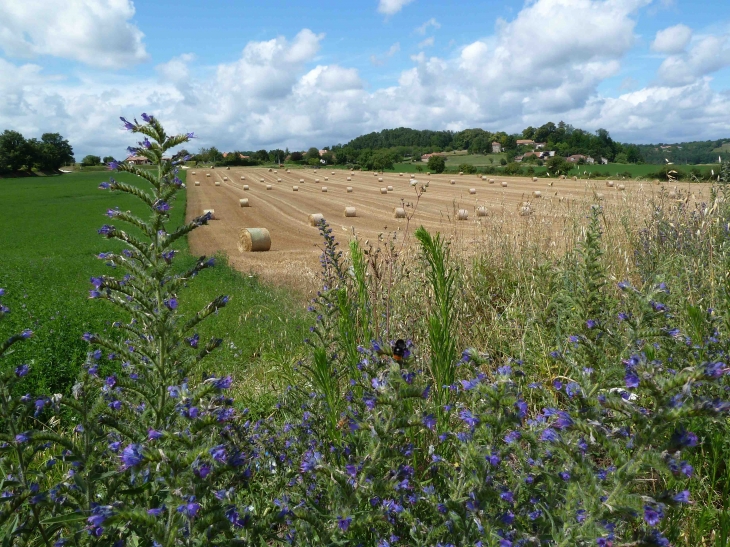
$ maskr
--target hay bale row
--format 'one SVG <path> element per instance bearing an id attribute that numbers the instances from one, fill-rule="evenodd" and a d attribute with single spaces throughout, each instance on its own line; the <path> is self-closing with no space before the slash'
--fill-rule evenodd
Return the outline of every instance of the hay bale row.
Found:
<path id="1" fill-rule="evenodd" d="M 476 208 L 476 216 L 479 217 L 486 217 L 487 215 L 487 208 L 484 206 L 480 206 Z"/>
<path id="2" fill-rule="evenodd" d="M 218 187 L 219 186 L 221 186 L 221 182 L 220 181 L 216 181 L 215 180 L 214 185 Z"/>
<path id="3" fill-rule="evenodd" d="M 200 182 L 199 181 L 195 181 L 194 184 L 196 186 L 200 186 Z"/>
<path id="4" fill-rule="evenodd" d="M 344 211 L 344 216 L 347 217 L 356 217 L 356 208 L 354 207 L 346 207 Z"/>
<path id="5" fill-rule="evenodd" d="M 471 195 L 475 195 L 476 194 L 476 190 L 475 188 L 471 188 L 470 187 L 469 192 Z"/>
<path id="6" fill-rule="evenodd" d="M 308 221 L 311 227 L 312 226 L 317 226 L 324 218 L 322 214 L 318 213 L 313 213 L 315 214 L 310 214 L 308 217 Z"/>
<path id="7" fill-rule="evenodd" d="M 250 206 L 248 198 L 241 198 L 243 199 L 239 199 L 239 206 L 242 207 L 248 207 Z"/>
<path id="8" fill-rule="evenodd" d="M 464 209 L 459 209 L 457 213 L 457 220 L 463 221 L 468 220 L 468 211 Z"/>
<path id="9" fill-rule="evenodd" d="M 350 186 L 349 185 L 346 189 L 347 193 L 351 193 L 353 192 L 353 188 Z"/>
<path id="10" fill-rule="evenodd" d="M 396 207 L 394 210 L 394 218 L 398 219 L 402 218 L 406 218 L 406 214 L 405 209 L 400 207 Z"/>

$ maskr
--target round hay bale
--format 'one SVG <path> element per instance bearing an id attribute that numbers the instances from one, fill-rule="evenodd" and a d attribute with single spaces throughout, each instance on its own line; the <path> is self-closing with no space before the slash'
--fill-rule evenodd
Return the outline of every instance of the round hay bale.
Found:
<path id="1" fill-rule="evenodd" d="M 463 172 L 459 172 L 459 176 L 463 176 Z"/>
<path id="2" fill-rule="evenodd" d="M 225 175 L 223 178 L 224 181 L 227 181 L 228 179 L 227 175 L 226 177 Z"/>
<path id="3" fill-rule="evenodd" d="M 471 188 L 470 187 L 469 192 L 471 195 L 475 195 L 476 194 L 476 190 L 475 188 Z"/>
<path id="4" fill-rule="evenodd" d="M 206 177 L 208 177 L 209 179 L 210 175 L 209 173 L 208 173 L 206 173 Z"/>
<path id="5" fill-rule="evenodd" d="M 248 198 L 241 198 L 243 199 L 239 199 L 239 206 L 242 207 L 248 207 L 250 206 Z"/>
<path id="6" fill-rule="evenodd" d="M 450 184 L 455 185 L 456 183 L 457 182 L 453 179 L 451 179 L 450 182 Z"/>
<path id="7" fill-rule="evenodd" d="M 246 177 L 245 176 L 241 176 L 240 179 L 241 180 L 246 180 Z"/>
<path id="8" fill-rule="evenodd" d="M 299 190 L 299 187 L 295 185 L 295 186 L 292 187 L 292 190 L 295 191 L 295 192 Z"/>
<path id="9" fill-rule="evenodd" d="M 538 182 L 538 178 L 537 177 L 533 177 L 532 180 L 534 182 Z"/>
<path id="10" fill-rule="evenodd" d="M 399 176 L 402 177 L 403 175 L 403 173 L 399 173 Z"/>
<path id="11" fill-rule="evenodd" d="M 604 194 L 602 193 L 596 193 L 596 199 L 600 201 L 604 200 Z"/>
<path id="12" fill-rule="evenodd" d="M 487 181 L 487 177 L 486 176 L 482 176 L 481 179 L 483 181 Z"/>
<path id="13" fill-rule="evenodd" d="M 318 213 L 314 214 L 310 214 L 308 217 L 308 221 L 310 226 L 317 226 L 323 219 L 324 221 L 324 217 L 321 213 Z"/>
<path id="14" fill-rule="evenodd" d="M 560 175 L 560 180 L 566 180 L 566 176 L 564 175 Z"/>
<path id="15" fill-rule="evenodd" d="M 239 238 L 238 247 L 240 252 L 262 252 L 269 251 L 271 247 L 271 240 L 269 232 L 266 228 L 242 228 L 239 233 Z"/>
<path id="16" fill-rule="evenodd" d="M 393 186 L 387 186 L 387 190 L 388 192 L 392 192 L 393 190 Z"/>
<path id="17" fill-rule="evenodd" d="M 532 211 L 529 205 L 525 205 L 520 207 L 520 213 L 519 211 L 520 216 L 526 216 L 531 215 Z"/>
<path id="18" fill-rule="evenodd" d="M 383 178 L 381 177 L 379 177 L 378 180 L 378 182 L 383 182 Z"/>
<path id="19" fill-rule="evenodd" d="M 324 177 L 324 181 L 328 181 L 328 177 Z"/>
<path id="20" fill-rule="evenodd" d="M 216 218 L 214 209 L 204 209 L 203 211 L 203 215 L 210 213 L 210 218 L 211 220 L 215 220 L 218 218 Z"/>
<path id="21" fill-rule="evenodd" d="M 321 189 L 321 190 L 323 193 L 327 193 L 328 192 L 328 188 L 325 186 L 324 185 Z"/>
<path id="22" fill-rule="evenodd" d="M 286 173 L 290 173 L 291 172 L 290 169 L 286 169 Z"/>
<path id="23" fill-rule="evenodd" d="M 266 190 L 270 190 L 272 189 L 272 185 L 268 184 L 266 186 Z"/>
<path id="24" fill-rule="evenodd" d="M 283 181 L 282 180 L 281 178 L 277 178 L 277 182 L 279 183 Z"/>
<path id="25" fill-rule="evenodd" d="M 260 178 L 259 181 L 263 183 L 264 181 L 265 183 L 265 179 L 264 178 Z"/>
<path id="26" fill-rule="evenodd" d="M 244 191 L 248 191 L 249 190 L 249 186 L 248 185 L 244 185 L 243 188 Z"/>
<path id="27" fill-rule="evenodd" d="M 623 184 L 619 184 L 617 188 L 620 191 L 624 191 L 625 189 L 625 185 Z"/>
<path id="28" fill-rule="evenodd" d="M 347 217 L 356 217 L 356 208 L 354 207 L 346 207 L 344 211 L 344 216 Z"/>
<path id="29" fill-rule="evenodd" d="M 476 208 L 476 216 L 479 217 L 486 217 L 488 212 L 487 208 L 484 206 L 480 206 Z"/>
<path id="30" fill-rule="evenodd" d="M 335 175 L 335 171 L 332 171 L 331 174 L 334 175 Z"/>
<path id="31" fill-rule="evenodd" d="M 273 173 L 275 173 L 275 174 L 279 172 L 276 170 L 274 170 Z"/>
<path id="32" fill-rule="evenodd" d="M 609 181 L 606 181 L 606 186 L 609 187 L 614 187 L 615 182 L 611 180 L 607 180 Z"/>
<path id="33" fill-rule="evenodd" d="M 410 186 L 412 186 L 412 187 L 417 185 L 418 184 L 417 180 L 413 179 L 410 182 Z"/>
<path id="34" fill-rule="evenodd" d="M 386 187 L 382 187 L 381 189 L 380 187 L 380 193 L 382 194 L 386 194 L 388 193 L 388 189 Z"/>
<path id="35" fill-rule="evenodd" d="M 459 209 L 457 213 L 457 220 L 464 221 L 464 220 L 468 220 L 468 211 L 464 209 Z"/>
<path id="36" fill-rule="evenodd" d="M 273 170 L 274 169 L 270 168 L 269 167 L 268 172 L 272 172 Z"/>
<path id="37" fill-rule="evenodd" d="M 349 181 L 351 181 L 352 180 L 350 176 L 348 176 L 346 180 Z"/>
<path id="38" fill-rule="evenodd" d="M 429 172 L 426 173 L 428 177 L 429 176 L 432 174 Z"/>
<path id="39" fill-rule="evenodd" d="M 533 191 L 533 197 L 538 198 L 540 198 L 542 196 L 541 191 L 537 190 Z"/>
<path id="40" fill-rule="evenodd" d="M 394 209 L 394 218 L 406 218 L 406 213 L 404 208 L 402 208 L 398 207 Z"/>
<path id="41" fill-rule="evenodd" d="M 506 181 L 502 181 L 501 184 L 502 187 L 507 187 L 508 185 Z"/>
<path id="42" fill-rule="evenodd" d="M 196 186 L 200 186 L 200 182 L 199 181 L 195 181 L 194 184 Z"/>
<path id="43" fill-rule="evenodd" d="M 226 167 L 227 170 L 230 170 L 230 167 Z"/>
<path id="44" fill-rule="evenodd" d="M 197 173 L 194 171 L 192 171 L 191 174 L 194 175 Z"/>
<path id="45" fill-rule="evenodd" d="M 573 176 L 573 179 L 571 180 L 576 181 L 578 180 L 577 176 Z"/>
<path id="46" fill-rule="evenodd" d="M 304 179 L 300 179 L 299 182 L 300 184 L 304 184 L 305 182 L 305 180 Z"/>
<path id="47" fill-rule="evenodd" d="M 489 184 L 493 184 L 495 183 L 495 179 L 489 179 Z"/>
<path id="48" fill-rule="evenodd" d="M 316 178 L 315 181 L 315 183 L 320 183 L 320 179 L 318 178 Z"/>
<path id="49" fill-rule="evenodd" d="M 215 181 L 214 184 L 216 186 L 221 186 L 221 182 L 219 181 Z"/>
<path id="50" fill-rule="evenodd" d="M 347 193 L 351 193 L 353 192 L 353 188 L 350 186 L 349 185 L 346 189 Z"/>
<path id="51" fill-rule="evenodd" d="M 415 178 L 415 174 L 411 173 L 410 176 L 411 179 Z"/>

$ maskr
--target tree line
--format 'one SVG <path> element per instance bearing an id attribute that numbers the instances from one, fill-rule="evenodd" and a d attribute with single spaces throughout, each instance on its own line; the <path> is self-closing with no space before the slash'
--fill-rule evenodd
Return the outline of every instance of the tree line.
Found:
<path id="1" fill-rule="evenodd" d="M 43 171 L 56 171 L 64 165 L 74 162 L 73 149 L 67 140 L 58 133 L 44 133 L 40 139 L 33 138 L 27 139 L 18 131 L 6 130 L 0 135 L 0 173 L 5 173 L 36 169 Z"/>

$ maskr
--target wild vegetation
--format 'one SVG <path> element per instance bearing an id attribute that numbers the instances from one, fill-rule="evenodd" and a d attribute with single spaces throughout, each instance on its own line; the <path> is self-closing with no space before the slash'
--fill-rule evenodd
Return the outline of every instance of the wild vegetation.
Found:
<path id="1" fill-rule="evenodd" d="M 254 416 L 231 391 L 235 383 L 221 369 L 209 374 L 206 363 L 225 343 L 214 333 L 202 335 L 204 322 L 227 313 L 231 301 L 221 289 L 208 303 L 190 307 L 187 301 L 198 281 L 215 272 L 207 257 L 177 266 L 183 236 L 209 220 L 206 215 L 175 227 L 175 197 L 184 186 L 173 164 L 161 156 L 190 139 L 192 135 L 168 136 L 155 118 L 144 114 L 142 123 L 124 121 L 127 128 L 142 137 L 138 151 L 158 164 L 158 173 L 118 165 L 135 183 L 115 177 L 100 188 L 142 202 L 137 210 L 109 209 L 112 222 L 98 229 L 109 245 L 99 254 L 109 273 L 91 278 L 90 297 L 105 301 L 117 318 L 107 331 L 78 333 L 91 347 L 70 395 L 34 393 L 23 397 L 34 363 L 5 366 L 0 381 L 0 523 L 4 545 L 454 545 L 514 546 L 545 545 L 725 545 L 730 537 L 727 416 L 730 411 L 727 356 L 730 345 L 728 164 L 707 203 L 657 199 L 643 219 L 631 208 L 614 211 L 591 205 L 564 224 L 562 248 L 545 247 L 531 220 L 485 236 L 478 253 L 458 254 L 448 235 L 418 230 L 414 251 L 386 235 L 374 242 L 351 241 L 345 250 L 323 222 L 322 287 L 309 308 L 312 318 L 307 353 L 293 366 L 282 361 L 279 374 L 290 383 L 267 413 Z M 32 331 L 19 329 L 0 349 L 4 356 L 33 337 Z M 119 365 L 112 372 L 99 367 L 107 361 Z"/>

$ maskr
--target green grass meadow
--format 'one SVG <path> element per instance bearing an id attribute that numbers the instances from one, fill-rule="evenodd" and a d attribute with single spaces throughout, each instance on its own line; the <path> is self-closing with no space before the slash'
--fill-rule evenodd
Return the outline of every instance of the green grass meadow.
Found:
<path id="1" fill-rule="evenodd" d="M 124 320 L 104 302 L 88 300 L 89 277 L 109 273 L 109 267 L 95 257 L 99 252 L 115 250 L 114 243 L 97 234 L 97 228 L 110 221 L 105 215 L 106 209 L 140 210 L 136 200 L 125 194 L 114 194 L 98 189 L 99 183 L 108 179 L 109 173 L 89 172 L 47 177 L 31 177 L 0 180 L 0 286 L 7 291 L 4 303 L 12 309 L 3 325 L 3 336 L 29 327 L 36 333 L 29 343 L 18 345 L 4 366 L 33 363 L 31 378 L 34 392 L 68 392 L 85 358 L 88 345 L 81 338 L 83 332 L 106 332 L 113 321 Z M 181 309 L 190 311 L 197 310 L 220 293 L 232 298 L 226 310 L 201 325 L 200 337 L 206 339 L 214 335 L 224 339 L 223 346 L 205 361 L 206 372 L 223 372 L 233 374 L 241 387 L 244 400 L 250 399 L 252 405 L 272 403 L 262 393 L 273 393 L 272 386 L 281 387 L 281 367 L 301 353 L 307 324 L 301 300 L 285 291 L 262 286 L 255 277 L 241 274 L 228 266 L 224 257 L 218 257 L 217 267 L 202 272 L 181 297 Z M 171 223 L 175 227 L 184 220 L 184 191 L 172 210 Z M 182 268 L 190 266 L 196 258 L 191 256 L 184 240 L 176 261 Z M 132 183 L 141 180 L 131 175 L 116 172 L 115 178 Z M 277 375 L 269 373 L 267 363 L 276 363 Z"/>

